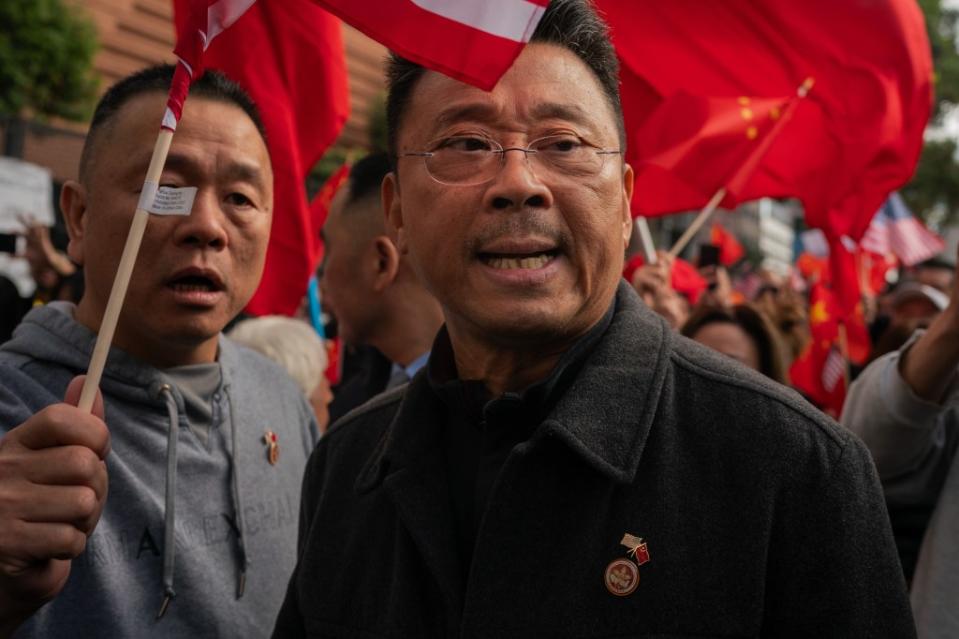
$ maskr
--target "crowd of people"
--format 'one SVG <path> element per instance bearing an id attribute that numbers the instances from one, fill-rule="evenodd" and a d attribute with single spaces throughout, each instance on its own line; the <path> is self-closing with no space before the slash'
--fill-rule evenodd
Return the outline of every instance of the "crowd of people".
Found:
<path id="1" fill-rule="evenodd" d="M 28 224 L 28 257 L 37 287 L 35 299 L 4 298 L 0 356 L 0 637 L 220 637 L 667 636 L 948 638 L 959 636 L 959 465 L 953 465 L 959 440 L 959 284 L 948 256 L 909 269 L 862 305 L 874 347 L 863 368 L 845 365 L 851 387 L 839 424 L 791 388 L 789 369 L 813 340 L 808 294 L 814 279 L 669 256 L 628 256 L 633 172 L 625 162 L 617 61 L 603 21 L 584 0 L 553 0 L 523 53 L 492 91 L 481 91 L 394 55 L 388 62 L 388 152 L 360 159 L 334 198 L 323 232 L 326 254 L 319 271 L 321 299 L 342 340 L 339 383 L 329 387 L 327 345 L 302 318 L 242 316 L 262 274 L 273 208 L 271 164 L 257 108 L 238 85 L 212 70 L 193 84 L 163 172 L 163 185 L 198 188 L 190 215 L 151 217 L 91 415 L 76 406 L 174 69 L 159 65 L 126 77 L 106 92 L 95 110 L 75 180 L 64 184 L 59 202 L 68 237 Z"/>

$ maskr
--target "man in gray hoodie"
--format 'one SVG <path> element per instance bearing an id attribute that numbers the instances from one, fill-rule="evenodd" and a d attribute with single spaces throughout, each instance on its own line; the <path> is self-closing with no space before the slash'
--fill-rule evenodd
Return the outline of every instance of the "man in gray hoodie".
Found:
<path id="1" fill-rule="evenodd" d="M 274 364 L 221 336 L 221 329 L 246 305 L 261 277 L 272 216 L 272 172 L 261 121 L 249 97 L 225 77 L 210 72 L 193 85 L 161 179 L 163 187 L 197 189 L 188 215 L 150 217 L 101 384 L 102 402 L 92 417 L 69 405 L 80 387 L 75 377 L 86 370 L 162 114 L 173 67 L 153 67 L 123 80 L 107 92 L 96 109 L 80 163 L 79 181 L 64 184 L 60 203 L 70 232 L 69 256 L 85 268 L 86 291 L 78 306 L 58 302 L 33 310 L 0 351 L 0 634 L 30 637 L 259 636 L 268 635 L 294 563 L 299 484 L 305 462 L 317 439 L 311 410 L 294 383 Z"/>

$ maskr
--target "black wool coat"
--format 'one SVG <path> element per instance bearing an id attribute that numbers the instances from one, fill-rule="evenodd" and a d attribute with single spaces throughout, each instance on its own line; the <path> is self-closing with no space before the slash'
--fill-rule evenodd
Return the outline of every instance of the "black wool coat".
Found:
<path id="1" fill-rule="evenodd" d="M 275 637 L 438 637 L 665 638 L 700 637 L 904 638 L 916 636 L 905 587 L 873 462 L 861 442 L 790 391 L 672 332 L 626 285 L 619 286 L 612 322 L 548 417 L 509 455 L 491 492 L 468 574 L 460 568 L 441 438 L 446 410 L 421 372 L 407 388 L 388 393 L 347 416 L 321 440 L 308 466 L 302 496 L 299 560 L 275 629 Z M 620 544 L 625 532 L 643 539 L 650 559 L 638 567 L 639 583 L 629 595 L 614 594 L 607 586 L 606 567 L 629 552 Z"/>

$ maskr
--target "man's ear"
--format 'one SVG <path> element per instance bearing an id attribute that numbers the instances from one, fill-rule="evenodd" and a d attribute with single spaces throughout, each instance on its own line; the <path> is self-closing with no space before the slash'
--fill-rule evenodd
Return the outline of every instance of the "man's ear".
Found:
<path id="1" fill-rule="evenodd" d="M 622 222 L 623 230 L 624 249 L 628 247 L 633 227 L 633 221 L 631 213 L 631 201 L 633 193 L 634 183 L 634 172 L 630 165 L 624 163 L 623 182 Z"/>
<path id="2" fill-rule="evenodd" d="M 68 256 L 77 264 L 82 266 L 84 262 L 85 231 L 86 213 L 88 202 L 88 195 L 84 186 L 80 182 L 69 180 L 63 186 L 60 193 L 60 206 L 65 222 L 69 237 L 67 252 Z"/>
<path id="3" fill-rule="evenodd" d="M 381 185 L 381 201 L 386 221 L 386 226 L 390 234 L 395 240 L 397 248 L 400 254 L 406 254 L 409 249 L 406 238 L 401 202 L 398 179 L 395 172 L 390 172 L 385 176 Z"/>
<path id="4" fill-rule="evenodd" d="M 373 282 L 374 291 L 382 292 L 394 282 L 399 271 L 401 257 L 398 249 L 392 240 L 384 234 L 373 238 L 373 247 L 375 252 L 376 266 Z"/>

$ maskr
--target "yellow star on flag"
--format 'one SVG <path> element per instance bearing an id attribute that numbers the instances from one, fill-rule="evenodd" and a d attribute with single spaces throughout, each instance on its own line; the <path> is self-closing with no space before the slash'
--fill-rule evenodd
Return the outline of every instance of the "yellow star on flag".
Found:
<path id="1" fill-rule="evenodd" d="M 825 301 L 819 300 L 810 308 L 810 320 L 811 324 L 816 325 L 822 324 L 830 320 L 830 315 L 827 309 Z"/>

